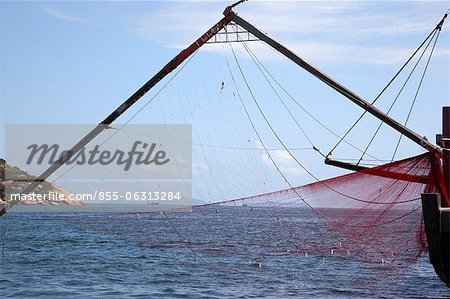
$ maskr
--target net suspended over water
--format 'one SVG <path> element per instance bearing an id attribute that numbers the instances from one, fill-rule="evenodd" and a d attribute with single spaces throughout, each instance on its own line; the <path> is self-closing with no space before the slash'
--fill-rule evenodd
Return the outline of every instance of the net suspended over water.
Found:
<path id="1" fill-rule="evenodd" d="M 177 250 L 184 249 L 209 261 L 227 262 L 221 258 L 231 256 L 247 261 L 264 261 L 264 256 L 313 255 L 343 257 L 366 262 L 376 268 L 381 265 L 400 270 L 408 269 L 426 248 L 419 194 L 423 192 L 441 192 L 444 205 L 450 206 L 448 195 L 445 190 L 440 153 L 434 150 L 395 162 L 397 156 L 407 153 L 411 147 L 401 148 L 399 136 L 374 119 L 358 117 L 362 112 L 351 103 L 344 102 L 331 90 L 325 90 L 320 82 L 301 72 L 289 62 L 279 60 L 262 63 L 258 56 L 272 57 L 265 44 L 257 41 L 255 47 L 248 42 L 240 41 L 239 46 L 234 46 L 225 38 L 222 43 L 198 51 L 179 68 L 172 77 L 163 82 L 160 89 L 150 92 L 148 97 L 141 105 L 132 108 L 131 116 L 124 123 L 192 124 L 192 191 L 195 205 L 191 212 L 165 213 L 144 213 L 116 216 L 131 222 L 146 222 L 138 228 L 144 231 L 128 231 L 131 225 L 118 221 L 116 226 L 102 226 L 99 219 L 87 218 L 81 225 L 91 225 L 92 230 L 100 229 L 152 248 Z M 384 89 L 373 101 L 384 111 L 407 124 L 413 110 L 422 104 L 417 99 L 419 88 L 411 87 L 414 77 L 420 88 L 429 62 L 422 58 L 432 54 L 439 32 L 434 30 L 394 79 L 404 77 L 404 83 L 389 82 L 390 89 Z M 321 149 L 331 149 L 334 155 L 359 156 L 358 164 L 371 167 L 363 170 L 323 180 L 336 173 L 323 173 L 323 154 Z M 167 140 L 167 136 L 155 136 L 153 131 L 147 135 L 139 135 L 142 141 Z M 382 159 L 386 154 L 386 145 L 398 142 L 391 159 Z M 117 134 L 137 134 L 125 126 L 113 126 Z M 68 169 L 61 168 L 52 178 L 57 184 Z M 268 69 L 283 62 L 283 72 L 275 74 Z M 290 82 L 293 75 L 299 83 L 286 87 L 278 82 Z M 310 105 L 318 99 L 326 99 L 327 105 Z M 351 134 L 333 128 L 355 127 Z M 362 131 L 350 124 L 352 119 L 358 119 Z M 413 99 L 410 105 L 399 103 L 402 98 Z M 145 179 L 145 170 L 141 171 L 136 180 Z M 301 100 L 292 94 L 300 95 L 312 101 Z M 338 109 L 345 117 L 335 116 Z M 415 71 L 421 67 L 423 71 L 418 76 Z M 342 143 L 339 148 L 333 147 L 336 142 Z M 158 229 L 158 234 L 153 234 L 152 227 Z M 373 136 L 365 132 L 376 131 Z M 404 112 L 410 110 L 405 119 Z"/>
<path id="2" fill-rule="evenodd" d="M 193 197 L 202 203 L 194 205 L 192 213 L 141 213 L 137 221 L 150 220 L 152 224 L 169 223 L 164 232 L 149 239 L 137 238 L 139 243 L 152 248 L 185 248 L 196 255 L 223 262 L 222 257 L 232 256 L 247 261 L 264 261 L 268 256 L 315 255 L 325 258 L 334 257 L 362 261 L 375 268 L 388 266 L 392 275 L 409 268 L 426 249 L 420 198 L 422 192 L 440 192 L 445 206 L 450 204 L 444 186 L 440 153 L 433 151 L 395 161 L 401 151 L 400 140 L 397 135 L 381 124 L 366 117 L 359 124 L 376 132 L 372 137 L 357 130 L 353 137 L 349 134 L 336 133 L 333 129 L 333 121 L 342 122 L 348 119 L 356 119 L 360 112 L 341 102 L 335 107 L 330 103 L 335 94 L 319 92 L 321 98 L 327 98 L 328 108 L 320 105 L 307 107 L 289 92 L 258 58 L 255 52 L 261 49 L 242 41 L 242 47 L 221 44 L 213 51 L 200 52 L 169 82 L 172 86 L 157 93 L 157 102 L 150 98 L 151 109 L 139 110 L 132 120 L 139 122 L 151 119 L 157 123 L 191 123 L 193 130 Z M 375 101 L 393 116 L 400 118 L 405 110 L 405 104 L 397 105 L 399 98 L 414 98 L 408 112 L 412 112 L 419 89 L 411 86 L 409 95 L 404 87 L 415 79 L 419 82 L 421 77 L 411 75 L 422 65 L 424 75 L 428 66 L 420 59 L 427 53 L 431 56 L 429 46 L 437 35 L 430 35 L 430 40 L 419 50 L 402 83 L 378 96 Z M 323 180 L 313 173 L 318 169 L 314 162 L 325 157 L 319 149 L 331 148 L 336 141 L 343 142 L 341 154 L 362 156 L 357 163 L 371 168 Z M 323 120 L 327 108 L 347 110 L 347 117 L 337 119 L 333 113 Z M 377 156 L 385 154 L 386 144 L 394 144 L 398 142 L 392 157 L 385 162 Z M 306 83 L 291 87 L 296 93 L 304 94 L 304 86 L 316 84 L 296 72 Z M 306 178 L 315 182 L 299 186 L 296 182 Z M 383 137 L 381 146 L 376 146 L 377 133 Z M 121 134 L 132 134 L 125 128 L 119 129 Z M 248 60 L 241 60 L 242 53 L 248 54 Z M 369 142 L 368 147 L 358 146 L 359 143 Z M 340 154 L 335 146 L 332 154 Z M 172 111 L 163 115 L 158 111 Z M 306 93 L 306 97 L 319 96 Z"/>
<path id="3" fill-rule="evenodd" d="M 295 224 L 287 222 L 283 223 L 284 219 L 279 213 L 285 208 L 306 206 L 312 209 L 314 215 L 325 222 L 329 231 L 325 234 L 320 225 L 310 227 L 311 230 L 318 233 L 317 240 L 297 238 L 291 245 L 279 249 L 282 254 L 304 254 L 315 252 L 326 254 L 345 254 L 366 261 L 385 264 L 396 267 L 405 267 L 415 261 L 426 248 L 426 244 L 423 227 L 421 206 L 419 200 L 422 192 L 436 192 L 445 188 L 439 157 L 430 153 L 424 154 L 361 171 L 298 187 L 206 205 L 196 206 L 197 210 L 213 206 L 225 206 L 234 205 L 243 206 L 253 212 L 253 207 L 277 207 L 276 221 L 290 229 L 294 228 Z"/>
<path id="4" fill-rule="evenodd" d="M 395 161 L 400 152 L 400 139 L 380 123 L 365 119 L 359 124 L 375 130 L 373 137 L 357 131 L 352 138 L 348 131 L 345 138 L 331 129 L 333 117 L 323 120 L 316 116 L 326 114 L 326 107 L 308 107 L 317 111 L 311 112 L 287 91 L 259 59 L 247 41 L 241 41 L 241 48 L 226 44 L 205 55 L 209 59 L 206 74 L 207 80 L 196 83 L 186 78 L 201 77 L 205 66 L 195 61 L 177 76 L 186 79 L 181 90 L 168 92 L 166 101 L 159 101 L 151 105 L 168 105 L 170 111 L 181 110 L 181 115 L 171 114 L 168 122 L 193 123 L 193 196 L 205 202 L 195 205 L 190 216 L 177 214 L 149 215 L 151 219 L 170 218 L 172 230 L 186 248 L 201 254 L 223 256 L 233 255 L 255 260 L 270 256 L 319 254 L 325 258 L 333 255 L 364 261 L 376 267 L 388 265 L 394 274 L 409 268 L 426 249 L 420 198 L 422 192 L 441 192 L 444 205 L 450 206 L 444 183 L 440 152 L 432 150 L 423 154 Z M 433 31 L 394 78 L 399 78 L 402 70 L 404 82 L 395 84 L 393 79 L 374 100 L 390 114 L 404 119 L 407 125 L 417 99 L 430 59 L 424 63 L 423 57 L 431 57 L 439 32 Z M 361 156 L 358 165 L 368 164 L 371 168 L 324 180 L 319 179 L 310 169 L 315 166 L 307 165 L 314 155 L 324 158 L 320 148 L 331 148 L 335 140 L 345 143 L 344 153 Z M 394 144 L 398 142 L 389 163 L 377 158 L 377 150 L 382 153 L 386 144 Z M 147 241 L 148 246 L 179 247 L 180 243 L 170 239 Z M 402 114 L 406 109 L 397 103 L 401 97 L 412 99 L 406 120 Z M 299 176 L 311 177 L 316 182 L 299 186 L 293 182 Z M 305 85 L 314 83 L 305 78 L 298 78 L 307 82 L 291 88 L 302 94 Z M 381 148 L 375 146 L 377 135 L 383 135 Z M 355 119 L 359 112 L 349 109 L 348 118 Z M 354 145 L 354 141 L 369 142 L 365 148 Z M 330 99 L 335 95 L 320 92 L 320 97 Z M 248 60 L 243 61 L 238 58 L 243 53 L 248 54 Z M 299 134 L 284 134 L 286 128 Z M 410 87 L 414 77 L 419 86 Z M 421 67 L 423 71 L 418 75 L 413 72 Z M 340 153 L 334 146 L 333 154 Z M 410 92 L 405 91 L 409 82 Z"/>

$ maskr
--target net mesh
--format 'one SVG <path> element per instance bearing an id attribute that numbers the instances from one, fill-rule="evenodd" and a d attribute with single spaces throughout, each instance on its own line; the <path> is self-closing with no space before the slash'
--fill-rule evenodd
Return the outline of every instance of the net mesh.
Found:
<path id="1" fill-rule="evenodd" d="M 60 216 L 65 221 L 76 222 L 90 231 L 98 231 L 152 248 L 178 251 L 185 249 L 209 263 L 231 264 L 242 259 L 246 262 L 262 261 L 269 257 L 318 254 L 327 259 L 331 256 L 361 261 L 372 269 L 382 269 L 387 265 L 392 275 L 408 270 L 426 249 L 420 197 L 422 192 L 440 192 L 444 206 L 450 207 L 448 195 L 444 185 L 440 154 L 434 151 L 360 171 L 297 187 L 300 179 L 312 180 L 303 165 L 310 168 L 317 157 L 321 159 L 319 148 L 329 149 L 341 135 L 330 129 L 348 119 L 356 118 L 360 111 L 353 109 L 351 103 L 334 102 L 334 92 L 324 90 L 307 97 L 328 99 L 327 105 L 305 108 L 268 74 L 248 60 L 242 61 L 242 68 L 253 70 L 246 79 L 239 77 L 241 67 L 228 47 L 222 45 L 213 52 L 198 52 L 188 67 L 168 81 L 160 90 L 151 92 L 143 105 L 136 107 L 127 123 L 192 124 L 193 198 L 202 203 L 185 213 L 146 213 L 109 216 L 76 217 Z M 301 94 L 305 85 L 315 83 L 297 72 L 297 68 L 286 64 L 294 69 L 292 73 L 285 71 L 278 77 L 288 77 L 294 73 L 298 82 L 307 82 L 293 87 L 294 92 Z M 389 138 L 396 140 L 397 135 L 383 131 L 383 144 L 379 151 L 383 153 Z M 348 142 L 348 147 L 343 149 L 348 156 L 355 156 L 362 151 Z M 336 120 L 335 113 L 348 103 L 345 119 Z M 154 136 L 150 131 L 149 136 L 138 136 L 143 140 L 167 140 L 166 136 Z M 359 134 L 353 139 L 362 143 L 366 134 Z M 126 127 L 117 134 L 135 134 Z M 121 217 L 120 221 L 111 223 L 108 217 Z M 326 124 L 314 116 L 319 115 L 326 119 Z M 56 174 L 57 179 L 64 174 L 64 169 Z"/>
<path id="2" fill-rule="evenodd" d="M 291 233 L 291 242 L 280 247 L 280 254 L 302 254 L 315 253 L 348 256 L 376 266 L 388 264 L 394 274 L 409 268 L 426 249 L 426 243 L 423 224 L 420 197 L 421 193 L 445 190 L 440 164 L 440 159 L 437 153 L 431 152 L 361 171 L 298 187 L 249 197 L 234 199 L 218 203 L 196 206 L 197 210 L 215 206 L 243 205 L 251 208 L 249 213 L 253 212 L 253 206 L 272 207 L 273 221 L 282 226 Z M 309 207 L 312 212 L 309 216 L 311 234 L 305 235 L 297 230 L 295 219 L 283 215 L 287 210 L 282 207 L 303 207 Z M 448 206 L 448 198 L 444 196 L 442 200 L 444 206 Z"/>

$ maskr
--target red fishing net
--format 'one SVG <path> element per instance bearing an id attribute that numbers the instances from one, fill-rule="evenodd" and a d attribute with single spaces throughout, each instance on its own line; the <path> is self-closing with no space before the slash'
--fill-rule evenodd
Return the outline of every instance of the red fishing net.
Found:
<path id="1" fill-rule="evenodd" d="M 387 266 L 400 270 L 409 268 L 427 248 L 423 226 L 420 196 L 424 192 L 441 192 L 443 206 L 450 206 L 445 189 L 440 157 L 438 152 L 430 152 L 420 155 L 357 172 L 302 186 L 250 197 L 240 198 L 217 203 L 198 206 L 196 208 L 226 205 L 242 205 L 254 208 L 257 206 L 272 207 L 275 222 L 290 232 L 291 243 L 280 249 L 281 254 L 301 254 L 316 253 L 336 255 L 357 259 L 378 267 Z M 283 218 L 289 209 L 283 209 L 303 206 L 310 209 L 311 233 L 306 235 L 304 231 L 296 232 L 300 228 L 291 217 Z"/>

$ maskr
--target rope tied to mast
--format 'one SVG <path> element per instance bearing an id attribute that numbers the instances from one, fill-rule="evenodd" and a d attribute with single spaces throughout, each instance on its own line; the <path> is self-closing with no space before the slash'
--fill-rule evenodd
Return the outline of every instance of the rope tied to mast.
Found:
<path id="1" fill-rule="evenodd" d="M 435 27 L 428 35 L 424 40 L 408 59 L 380 92 L 371 103 L 371 105 L 374 105 L 384 93 L 386 91 L 412 60 L 422 47 L 428 42 L 428 46 L 434 37 L 436 33 L 440 31 L 444 22 L 448 15 L 450 8 L 447 12 Z M 332 155 L 332 153 L 341 143 L 355 127 L 361 120 L 366 114 L 369 111 L 365 110 L 350 127 L 338 142 L 330 151 L 327 156 L 328 157 Z M 425 137 L 425 143 L 421 142 L 421 146 L 425 148 L 429 144 Z M 377 134 L 378 128 L 375 134 Z M 371 140 L 368 146 L 370 146 Z M 362 157 L 364 156 L 366 149 Z M 423 52 L 421 56 L 422 58 Z M 432 39 L 429 41 L 427 40 Z"/>

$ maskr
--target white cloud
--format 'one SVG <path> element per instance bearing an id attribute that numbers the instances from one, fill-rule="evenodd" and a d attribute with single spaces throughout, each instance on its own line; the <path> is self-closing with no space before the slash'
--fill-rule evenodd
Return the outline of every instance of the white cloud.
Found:
<path id="1" fill-rule="evenodd" d="M 270 151 L 270 155 L 275 163 L 278 167 L 283 175 L 298 176 L 303 174 L 304 172 L 290 154 L 285 150 L 274 150 Z M 268 166 L 272 167 L 274 166 L 266 152 L 261 157 Z"/>
<path id="2" fill-rule="evenodd" d="M 412 10 L 413 4 L 410 5 L 410 9 L 405 11 L 387 10 L 380 11 L 380 6 L 375 6 L 374 2 L 369 1 L 365 2 L 329 2 L 325 1 L 309 2 L 294 1 L 278 5 L 271 3 L 266 3 L 242 14 L 244 18 L 257 25 L 264 26 L 264 30 L 272 34 L 285 33 L 291 33 L 302 34 L 306 33 L 317 34 L 324 34 L 337 37 L 347 36 L 352 37 L 367 37 L 406 34 L 430 31 L 441 16 L 429 12 Z"/>
<path id="3" fill-rule="evenodd" d="M 53 8 L 47 7 L 41 10 L 43 11 L 43 12 L 55 18 L 66 21 L 74 22 L 78 22 L 82 23 L 86 22 L 86 20 L 82 18 L 74 16 L 69 15 L 59 11 Z"/>
<path id="4" fill-rule="evenodd" d="M 303 57 L 307 57 L 312 60 L 332 62 L 343 62 L 348 61 L 387 65 L 396 65 L 406 61 L 417 48 L 412 47 L 382 46 L 377 47 L 345 45 L 346 44 L 330 43 L 309 43 L 298 43 L 290 45 L 290 48 L 296 53 Z M 450 57 L 450 49 L 439 49 L 434 53 L 434 57 L 446 56 Z"/>
<path id="5" fill-rule="evenodd" d="M 256 1 L 243 4 L 235 9 L 244 18 L 306 59 L 313 61 L 353 62 L 392 65 L 400 64 L 405 61 L 425 36 L 433 29 L 440 17 L 441 8 L 432 5 L 426 6 L 412 2 L 405 4 L 402 10 L 396 9 L 400 2 L 388 2 L 380 4 L 376 2 L 328 1 L 309 2 L 303 1 Z M 220 18 L 224 2 L 190 2 L 167 6 L 137 18 L 133 25 L 133 30 L 138 36 L 158 42 L 172 48 L 184 48 Z M 449 57 L 450 48 L 447 44 L 438 51 L 439 55 Z M 267 49 L 260 59 L 272 59 L 277 56 Z M 207 51 L 223 51 L 223 47 L 206 47 Z"/>
<path id="6" fill-rule="evenodd" d="M 274 162 L 284 176 L 299 176 L 305 173 L 287 150 L 276 150 L 269 150 L 270 158 L 266 151 L 262 151 L 261 158 L 265 164 L 271 168 L 274 168 Z M 264 150 L 264 148 L 260 141 L 255 141 L 256 148 Z"/>

